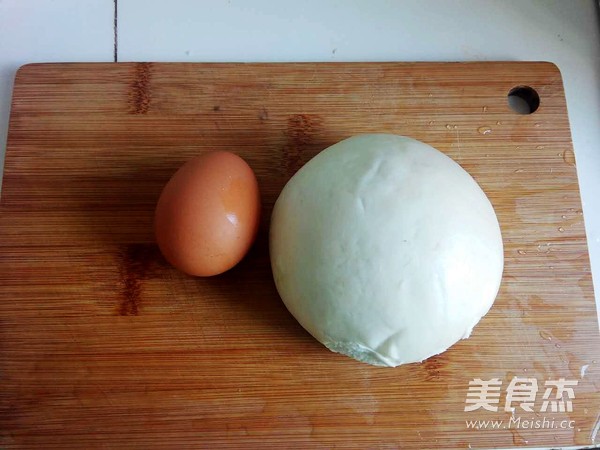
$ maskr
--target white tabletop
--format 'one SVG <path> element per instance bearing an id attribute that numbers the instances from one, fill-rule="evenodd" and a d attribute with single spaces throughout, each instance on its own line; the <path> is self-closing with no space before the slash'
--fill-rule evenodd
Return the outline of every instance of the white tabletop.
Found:
<path id="1" fill-rule="evenodd" d="M 597 300 L 600 305 L 600 83 L 600 31 L 597 1 L 591 0 L 455 0 L 414 0 L 402 1 L 380 0 L 278 0 L 203 0 L 120 0 L 0 0 L 0 159 L 4 158 L 11 89 L 15 71 L 20 65 L 31 62 L 70 61 L 114 61 L 171 61 L 459 61 L 482 60 L 543 60 L 555 62 L 562 71 L 568 106 Z"/>
<path id="2" fill-rule="evenodd" d="M 206 61 L 456 61 L 489 60 L 543 60 L 555 62 L 562 71 L 568 106 L 597 300 L 600 306 L 600 36 L 598 5 L 595 0 L 458 0 L 454 1 L 434 0 L 303 0 L 202 0 L 119 0 L 74 0 L 0 0 L 0 160 L 4 159 L 11 90 L 15 71 L 22 64 L 33 62 L 82 61 Z"/>
<path id="3" fill-rule="evenodd" d="M 600 306 L 600 83 L 600 29 L 597 3 L 593 0 L 461 0 L 455 1 L 433 0 L 392 1 L 388 0 L 309 0 L 301 1 L 241 0 L 215 1 L 169 0 L 123 0 L 119 2 L 107 0 L 0 0 L 0 161 L 4 160 L 12 84 L 15 71 L 22 64 L 33 62 L 70 61 L 254 61 L 449 61 L 534 60 L 553 61 L 561 69 L 565 86 L 596 294 L 596 301 Z"/>
<path id="4" fill-rule="evenodd" d="M 70 61 L 271 61 L 441 61 L 542 60 L 555 62 L 562 72 L 568 104 L 597 302 L 600 306 L 600 83 L 600 31 L 597 2 L 593 0 L 461 0 L 455 1 L 433 0 L 305 0 L 301 2 L 286 0 L 230 0 L 226 1 L 156 0 L 0 0 L 0 161 L 4 159 L 12 83 L 15 71 L 22 64 L 33 62 Z"/>

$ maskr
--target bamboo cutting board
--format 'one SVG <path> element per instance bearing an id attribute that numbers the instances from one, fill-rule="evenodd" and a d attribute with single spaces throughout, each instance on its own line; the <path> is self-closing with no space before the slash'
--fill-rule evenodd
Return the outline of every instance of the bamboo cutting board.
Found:
<path id="1" fill-rule="evenodd" d="M 208 448 L 467 448 L 586 445 L 598 442 L 600 403 L 600 344 L 578 186 L 561 77 L 552 63 L 495 63 L 172 64 L 38 64 L 21 67 L 15 82 L 0 212 L 0 442 L 1 448 Z M 392 369 L 371 367 L 330 352 L 308 335 L 286 311 L 273 285 L 268 258 L 267 235 L 271 208 L 284 184 L 299 167 L 322 149 L 352 134 L 386 131 L 418 138 L 451 156 L 476 178 L 497 210 L 505 244 L 505 269 L 501 290 L 492 310 L 475 329 L 471 338 L 424 362 Z M 262 192 L 264 214 L 257 243 L 242 264 L 220 277 L 201 279 L 186 276 L 167 266 L 153 242 L 152 212 L 162 186 L 186 159 L 208 150 L 231 150 L 243 156 L 256 172 Z M 498 411 L 464 411 L 470 381 L 477 379 L 502 381 Z M 546 380 L 577 380 L 571 412 L 541 412 Z M 532 412 L 506 409 L 506 390 L 514 376 L 537 380 L 539 387 Z M 518 115 L 507 106 L 507 92 L 522 84 L 539 92 L 541 107 L 531 115 Z M 511 424 L 511 419 L 545 419 L 561 428 L 545 429 Z M 503 420 L 502 426 L 470 428 L 470 420 Z"/>

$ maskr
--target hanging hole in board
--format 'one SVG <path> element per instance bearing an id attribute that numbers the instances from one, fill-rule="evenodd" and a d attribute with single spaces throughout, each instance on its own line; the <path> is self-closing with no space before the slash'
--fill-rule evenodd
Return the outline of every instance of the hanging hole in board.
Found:
<path id="1" fill-rule="evenodd" d="M 540 97 L 536 90 L 528 86 L 516 86 L 509 91 L 507 98 L 509 107 L 515 112 L 521 114 L 532 114 L 539 108 L 540 102 Z"/>

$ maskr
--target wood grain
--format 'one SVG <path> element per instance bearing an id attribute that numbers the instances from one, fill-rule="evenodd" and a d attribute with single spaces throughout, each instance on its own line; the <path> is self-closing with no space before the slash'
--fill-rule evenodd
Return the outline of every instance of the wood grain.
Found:
<path id="1" fill-rule="evenodd" d="M 21 67 L 15 82 L 0 212 L 0 444 L 4 448 L 465 448 L 592 444 L 600 413 L 600 343 L 574 158 L 560 73 L 552 63 L 494 63 L 170 64 L 38 64 Z M 371 367 L 331 353 L 309 336 L 286 311 L 273 285 L 268 258 L 267 235 L 271 207 L 284 184 L 297 169 L 320 150 L 350 135 L 367 132 L 391 132 L 418 138 L 451 156 L 477 179 L 497 210 L 504 238 L 506 264 L 501 290 L 492 310 L 475 329 L 471 338 L 424 362 L 392 369 Z M 257 172 L 265 211 L 257 243 L 242 264 L 222 276 L 206 279 L 189 278 L 166 265 L 152 239 L 152 213 L 161 188 L 175 170 L 190 157 L 211 150 L 230 150 L 242 155 Z M 578 380 L 572 412 L 546 415 L 576 421 L 573 429 L 467 429 L 465 420 L 510 419 L 501 395 L 500 412 L 463 412 L 469 380 L 501 378 L 504 390 L 514 376 L 536 377 L 539 383 L 561 377 Z M 542 106 L 532 115 L 519 115 L 508 109 L 506 94 L 517 85 L 529 85 L 539 92 Z M 532 414 L 517 408 L 516 416 L 541 418 L 542 388 Z M 478 132 L 479 127 L 490 127 L 488 135 Z"/>

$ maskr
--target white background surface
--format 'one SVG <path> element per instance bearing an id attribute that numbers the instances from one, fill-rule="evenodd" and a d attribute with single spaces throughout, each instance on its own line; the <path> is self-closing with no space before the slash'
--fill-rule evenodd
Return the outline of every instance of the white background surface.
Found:
<path id="1" fill-rule="evenodd" d="M 229 0 L 196 1 L 188 0 L 118 0 L 118 61 L 460 61 L 481 60 L 545 60 L 557 63 L 563 75 L 575 150 L 597 300 L 600 305 L 600 31 L 596 0 L 515 0 L 493 1 L 487 0 L 429 1 L 341 0 Z M 114 48 L 114 0 L 0 0 L 0 159 L 4 158 L 11 88 L 15 70 L 22 64 L 33 62 L 70 61 L 112 61 Z"/>
<path id="2" fill-rule="evenodd" d="M 119 0 L 118 4 L 117 39 L 119 61 L 459 61 L 482 60 L 542 60 L 555 62 L 562 72 L 570 118 L 597 302 L 600 306 L 600 28 L 596 0 L 359 0 L 210 0 Z M 113 61 L 115 47 L 114 20 L 115 0 L 0 0 L 0 162 L 4 159 L 11 90 L 15 70 L 22 64 L 33 62 L 71 61 Z"/>
<path id="3" fill-rule="evenodd" d="M 121 0 L 118 4 L 118 61 L 454 61 L 471 60 L 545 60 L 555 62 L 562 71 L 569 111 L 596 291 L 600 291 L 600 35 L 597 3 L 592 0 L 533 1 L 513 0 L 346 1 L 338 0 L 273 1 L 269 0 L 192 1 L 188 0 Z M 4 157 L 11 88 L 15 70 L 23 63 L 53 61 L 112 61 L 114 49 L 114 0 L 0 0 L 0 159 Z M 595 297 L 600 304 L 600 293 Z"/>

